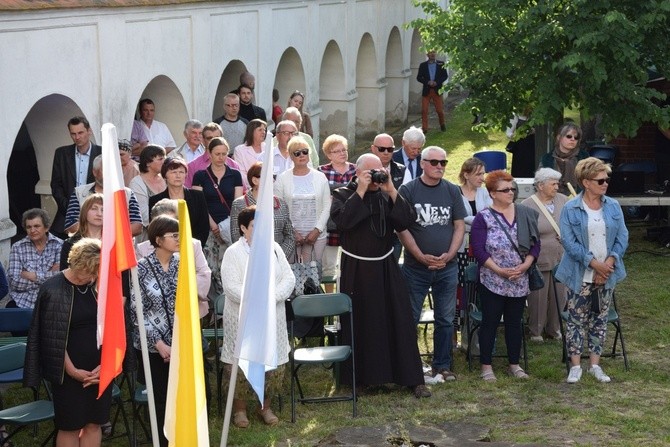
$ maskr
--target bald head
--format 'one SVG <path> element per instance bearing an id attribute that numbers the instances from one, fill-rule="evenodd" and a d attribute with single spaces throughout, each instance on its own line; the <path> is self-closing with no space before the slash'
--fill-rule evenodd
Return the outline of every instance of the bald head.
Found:
<path id="1" fill-rule="evenodd" d="M 381 161 L 377 156 L 373 154 L 368 153 L 360 156 L 359 157 L 356 162 L 357 171 L 363 171 L 373 169 L 378 169 L 382 168 Z"/>
<path id="2" fill-rule="evenodd" d="M 384 167 L 388 167 L 392 158 L 394 147 L 394 140 L 389 134 L 383 133 L 376 136 L 371 147 L 371 152 L 379 158 L 381 162 Z"/>

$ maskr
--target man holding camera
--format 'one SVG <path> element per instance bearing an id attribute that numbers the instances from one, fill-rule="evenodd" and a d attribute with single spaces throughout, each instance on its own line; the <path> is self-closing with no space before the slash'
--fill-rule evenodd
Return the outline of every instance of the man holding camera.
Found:
<path id="1" fill-rule="evenodd" d="M 453 324 L 456 305 L 456 293 L 458 281 L 458 269 L 456 255 L 462 243 L 465 229 L 464 219 L 466 212 L 459 188 L 455 185 L 443 179 L 447 162 L 445 149 L 435 146 L 431 146 L 424 149 L 421 154 L 421 166 L 423 170 L 421 176 L 401 186 L 398 193 L 415 209 L 415 219 L 407 231 L 398 232 L 399 238 L 405 248 L 405 256 L 402 270 L 408 285 L 415 326 L 418 324 L 425 297 L 432 286 L 434 317 L 434 353 L 432 367 L 432 375 L 441 374 L 445 381 L 455 380 L 456 376 L 451 372 L 452 354 Z"/>
<path id="2" fill-rule="evenodd" d="M 340 232 L 342 249 L 340 290 L 351 297 L 355 316 L 354 322 L 355 352 L 357 383 L 351 386 L 372 386 L 393 383 L 409 387 L 417 398 L 431 396 L 430 391 L 425 387 L 421 361 L 416 340 L 416 327 L 413 323 L 410 303 L 405 282 L 398 266 L 393 257 L 393 231 L 404 231 L 412 224 L 413 214 L 409 204 L 399 195 L 377 155 L 367 153 L 359 157 L 356 163 L 356 176 L 347 186 L 336 189 L 333 193 L 331 217 Z M 345 344 L 351 343 L 348 339 L 350 318 L 342 318 L 342 337 Z M 342 382 L 346 383 L 347 374 L 342 374 Z M 344 368 L 352 368 L 349 362 Z"/>

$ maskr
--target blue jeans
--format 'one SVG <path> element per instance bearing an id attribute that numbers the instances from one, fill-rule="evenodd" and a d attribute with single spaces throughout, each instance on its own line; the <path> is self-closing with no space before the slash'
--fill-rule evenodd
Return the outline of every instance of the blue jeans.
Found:
<path id="1" fill-rule="evenodd" d="M 451 369 L 452 357 L 453 322 L 456 308 L 456 293 L 458 281 L 458 263 L 454 260 L 441 270 L 430 270 L 424 266 L 410 266 L 403 264 L 402 271 L 407 281 L 415 324 L 418 324 L 425 297 L 432 286 L 432 292 L 435 322 L 433 336 L 434 352 L 432 365 L 434 369 L 439 370 L 444 368 Z"/>

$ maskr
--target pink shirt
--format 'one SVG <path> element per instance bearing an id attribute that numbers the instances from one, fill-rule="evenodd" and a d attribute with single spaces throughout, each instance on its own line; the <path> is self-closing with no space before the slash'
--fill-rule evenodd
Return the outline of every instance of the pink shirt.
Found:
<path id="1" fill-rule="evenodd" d="M 257 162 L 258 162 L 265 149 L 265 145 L 264 141 L 261 145 L 261 152 L 257 153 L 251 146 L 242 145 L 236 146 L 234 153 L 235 162 L 237 162 L 239 166 L 239 170 L 242 175 L 242 178 L 245 188 L 249 188 L 247 173 L 251 166 Z"/>
<path id="2" fill-rule="evenodd" d="M 205 152 L 204 154 L 189 163 L 188 164 L 188 172 L 184 183 L 184 187 L 191 188 L 194 176 L 196 172 L 206 169 L 210 164 L 209 152 Z M 226 165 L 230 167 L 239 171 L 241 167 L 234 160 L 229 157 L 226 160 Z"/>

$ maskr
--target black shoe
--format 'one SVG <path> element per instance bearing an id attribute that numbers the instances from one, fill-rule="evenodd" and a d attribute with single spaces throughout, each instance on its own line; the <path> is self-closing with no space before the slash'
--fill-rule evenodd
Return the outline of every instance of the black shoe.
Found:
<path id="1" fill-rule="evenodd" d="M 425 398 L 430 397 L 433 395 L 432 394 L 428 388 L 423 384 L 414 387 L 413 390 L 414 396 L 418 399 L 423 397 Z"/>
<path id="2" fill-rule="evenodd" d="M 442 132 L 445 132 L 446 130 L 446 124 L 445 126 L 444 124 L 440 126 Z"/>
<path id="3" fill-rule="evenodd" d="M 423 134 L 426 135 L 428 133 L 428 129 L 422 129 Z"/>

